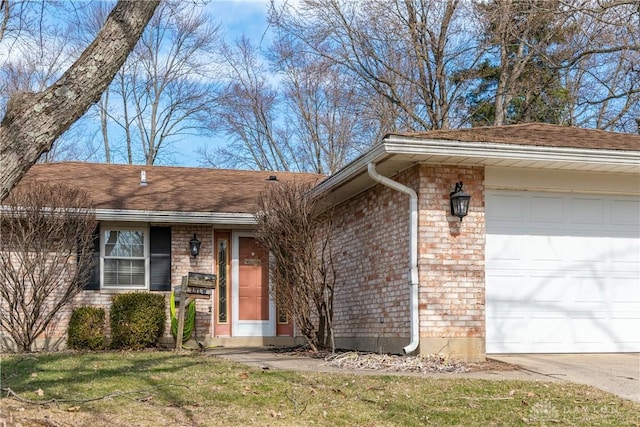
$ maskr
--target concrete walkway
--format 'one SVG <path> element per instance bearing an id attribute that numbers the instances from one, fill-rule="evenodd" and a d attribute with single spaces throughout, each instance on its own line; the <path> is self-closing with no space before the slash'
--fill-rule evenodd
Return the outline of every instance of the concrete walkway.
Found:
<path id="1" fill-rule="evenodd" d="M 501 380 L 516 380 L 554 382 L 568 381 L 592 386 L 630 400 L 640 402 L 640 354 L 536 355 L 490 355 L 490 359 L 496 360 L 515 366 L 512 370 L 496 369 L 462 373 L 414 373 L 366 370 L 348 370 L 328 365 L 323 359 L 273 352 L 267 348 L 243 347 L 221 347 L 207 350 L 208 354 L 237 362 L 245 365 L 267 369 L 356 374 L 361 375 L 405 375 L 439 378 L 459 378 Z"/>
<path id="2" fill-rule="evenodd" d="M 520 367 L 522 370 L 552 379 L 557 379 L 591 386 L 640 403 L 640 353 L 617 353 L 615 354 L 548 354 L 492 355 L 490 357 L 497 360 Z"/>

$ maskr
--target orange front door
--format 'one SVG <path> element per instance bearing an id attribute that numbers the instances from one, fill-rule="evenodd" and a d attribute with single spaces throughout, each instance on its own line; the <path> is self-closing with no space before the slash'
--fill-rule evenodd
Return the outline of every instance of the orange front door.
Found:
<path id="1" fill-rule="evenodd" d="M 249 237 L 238 237 L 238 299 L 239 307 L 238 320 L 255 321 L 268 321 L 270 313 L 269 296 L 268 257 L 264 250 L 261 249 L 253 238 Z"/>

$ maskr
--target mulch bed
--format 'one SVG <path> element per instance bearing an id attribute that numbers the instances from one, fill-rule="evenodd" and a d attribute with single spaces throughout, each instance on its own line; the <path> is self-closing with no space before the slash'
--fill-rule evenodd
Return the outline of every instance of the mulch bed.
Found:
<path id="1" fill-rule="evenodd" d="M 306 346 L 297 346 L 295 347 L 273 347 L 271 351 L 289 356 L 306 357 L 326 360 L 327 365 L 352 370 L 374 370 L 384 372 L 448 373 L 496 371 L 509 371 L 518 369 L 517 367 L 500 361 L 489 359 L 483 362 L 464 362 L 436 355 L 403 356 L 399 355 L 367 352 L 358 352 L 346 350 L 338 350 L 334 352 L 324 349 L 317 351 L 313 351 Z"/>

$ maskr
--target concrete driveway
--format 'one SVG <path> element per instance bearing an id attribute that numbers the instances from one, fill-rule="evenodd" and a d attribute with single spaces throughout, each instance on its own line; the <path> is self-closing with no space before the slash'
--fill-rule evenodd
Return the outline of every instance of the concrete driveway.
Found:
<path id="1" fill-rule="evenodd" d="M 530 354 L 508 355 L 488 355 L 489 358 L 516 365 L 525 370 L 549 377 L 592 386 L 630 400 L 640 402 L 640 353 L 621 353 L 617 354 Z"/>

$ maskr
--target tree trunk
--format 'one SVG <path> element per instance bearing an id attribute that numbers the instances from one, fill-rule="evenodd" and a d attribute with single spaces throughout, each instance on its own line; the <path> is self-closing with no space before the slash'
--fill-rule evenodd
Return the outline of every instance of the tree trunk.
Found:
<path id="1" fill-rule="evenodd" d="M 5 116 L 0 124 L 0 201 L 4 199 L 39 157 L 43 153 L 49 151 L 54 141 L 65 131 L 95 103 L 106 89 L 139 39 L 158 5 L 160 0 L 146 1 L 130 1 L 120 0 L 113 9 L 96 38 L 85 50 L 75 63 L 50 87 L 40 93 L 14 93 L 9 100 Z"/>

